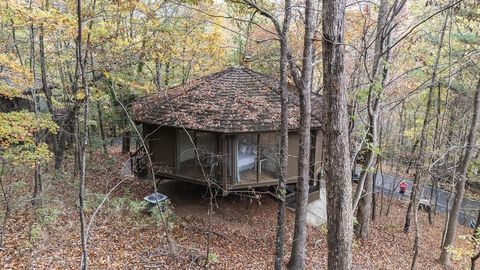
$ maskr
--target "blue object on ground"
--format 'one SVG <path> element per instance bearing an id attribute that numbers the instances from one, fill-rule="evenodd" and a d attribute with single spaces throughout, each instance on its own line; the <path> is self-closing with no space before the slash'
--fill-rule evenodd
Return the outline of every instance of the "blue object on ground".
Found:
<path id="1" fill-rule="evenodd" d="M 154 193 L 144 197 L 144 201 L 148 202 L 147 212 L 151 212 L 155 206 L 156 205 L 160 203 L 166 202 L 168 199 L 169 198 L 165 195 L 160 193 Z M 165 210 L 165 205 L 161 204 L 160 209 L 163 213 Z"/>
<path id="2" fill-rule="evenodd" d="M 168 199 L 169 198 L 165 195 L 160 193 L 154 193 L 149 195 L 145 197 L 144 196 L 144 200 L 149 203 L 156 204 L 164 201 Z"/>

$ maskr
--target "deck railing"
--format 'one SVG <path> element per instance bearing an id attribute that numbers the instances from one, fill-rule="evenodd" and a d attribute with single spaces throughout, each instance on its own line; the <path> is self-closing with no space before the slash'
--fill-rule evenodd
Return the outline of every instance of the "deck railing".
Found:
<path id="1" fill-rule="evenodd" d="M 148 160 L 147 156 L 148 154 L 144 147 L 142 146 L 138 148 L 134 152 L 130 153 L 131 168 L 133 173 L 137 176 L 142 177 L 146 175 L 148 166 Z"/>

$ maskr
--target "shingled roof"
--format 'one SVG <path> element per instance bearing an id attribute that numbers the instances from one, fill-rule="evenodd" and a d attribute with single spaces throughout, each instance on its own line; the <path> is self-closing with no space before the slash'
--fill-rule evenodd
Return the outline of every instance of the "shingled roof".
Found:
<path id="1" fill-rule="evenodd" d="M 188 129 L 227 133 L 259 132 L 280 130 L 281 97 L 278 91 L 278 81 L 270 77 L 243 67 L 235 67 L 205 76 L 185 84 L 170 88 L 136 100 L 133 105 L 133 114 L 135 122 L 175 127 L 184 127 Z M 291 93 L 289 111 L 289 129 L 298 129 L 300 113 L 298 96 Z M 317 128 L 321 126 L 320 117 L 320 99 L 318 95 L 312 94 L 312 128 Z"/>

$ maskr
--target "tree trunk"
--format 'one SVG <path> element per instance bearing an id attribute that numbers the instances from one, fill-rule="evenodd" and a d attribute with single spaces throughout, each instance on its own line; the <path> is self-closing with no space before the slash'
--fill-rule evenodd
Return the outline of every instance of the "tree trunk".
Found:
<path id="1" fill-rule="evenodd" d="M 286 192 L 286 186 L 288 159 L 288 97 L 289 93 L 287 85 L 288 85 L 288 61 L 287 57 L 288 45 L 288 32 L 291 14 L 290 0 L 285 0 L 284 22 L 283 23 L 282 34 L 280 42 L 281 47 L 280 56 L 280 80 L 281 102 L 281 133 L 280 156 L 280 175 L 279 184 L 277 190 L 278 201 L 277 224 L 276 229 L 275 256 L 274 269 L 278 270 L 282 269 L 282 266 L 284 254 L 284 242 L 285 234 L 284 230 L 285 224 L 285 210 L 286 204 L 285 200 Z"/>
<path id="2" fill-rule="evenodd" d="M 102 148 L 105 155 L 106 153 L 107 155 L 108 151 L 106 141 L 105 131 L 104 126 L 103 119 L 103 115 L 100 101 L 97 101 L 98 120 L 99 126 L 99 130 L 101 137 Z"/>
<path id="3" fill-rule="evenodd" d="M 33 79 L 31 91 L 31 96 L 33 105 L 33 109 L 35 116 L 37 122 L 39 119 L 38 103 L 38 98 L 36 90 L 36 78 L 35 57 L 35 32 L 33 22 L 30 25 L 30 68 L 33 75 Z M 42 184 L 42 180 L 41 167 L 40 163 L 36 160 L 34 168 L 34 184 L 33 197 L 32 202 L 33 206 L 38 207 L 42 205 L 42 191 L 43 193 Z M 40 142 L 40 135 L 38 131 L 35 135 L 35 145 L 38 146 Z M 30 8 L 32 3 L 30 1 Z"/>
<path id="4" fill-rule="evenodd" d="M 458 214 L 459 214 L 465 190 L 465 183 L 469 165 L 475 149 L 477 130 L 479 124 L 480 114 L 480 78 L 478 81 L 474 102 L 474 110 L 470 129 L 467 140 L 463 157 L 459 166 L 458 179 L 455 185 L 455 195 L 450 213 L 445 239 L 440 258 L 442 265 L 448 266 L 450 257 L 446 249 L 449 245 L 454 245 Z"/>
<path id="5" fill-rule="evenodd" d="M 167 62 L 165 66 L 165 76 L 164 80 L 165 86 L 166 87 L 168 88 L 169 84 L 170 70 L 170 62 Z"/>
<path id="6" fill-rule="evenodd" d="M 375 168 L 375 172 L 373 176 L 373 183 L 371 193 L 372 191 L 372 204 L 371 215 L 371 219 L 374 220 L 376 219 L 377 205 L 377 193 L 376 189 L 378 181 L 377 180 L 379 172 L 380 170 L 381 172 L 382 182 L 383 180 L 383 172 L 381 169 L 381 163 L 382 158 L 380 155 L 376 160 Z M 382 128 L 380 128 L 379 133 L 379 149 L 382 149 Z M 383 192 L 383 184 L 382 187 L 382 191 L 380 192 Z"/>
<path id="7" fill-rule="evenodd" d="M 328 262 L 328 269 L 332 270 L 341 269 L 351 269 L 352 263 L 351 243 L 353 234 L 352 223 L 352 193 L 348 133 L 347 92 L 343 83 L 344 71 L 344 30 L 345 0 L 323 0 L 322 19 L 323 36 L 322 40 L 323 56 L 323 81 L 324 89 L 323 98 L 325 126 L 325 150 L 326 161 L 325 170 L 327 194 Z"/>
<path id="8" fill-rule="evenodd" d="M 0 173 L 0 187 L 4 200 L 4 211 L 2 224 L 2 228 L 0 232 L 0 251 L 3 247 L 3 245 L 5 234 L 8 219 L 10 215 L 11 209 L 10 202 L 11 194 L 7 194 L 7 191 L 4 185 L 3 178 L 4 173 L 5 169 L 5 161 L 3 158 Z"/>
<path id="9" fill-rule="evenodd" d="M 372 78 L 370 84 L 368 96 L 368 116 L 369 122 L 366 146 L 366 151 L 368 158 L 365 162 L 361 178 L 356 190 L 353 211 L 355 211 L 358 203 L 362 204 L 357 214 L 358 225 L 357 232 L 362 239 L 367 239 L 369 233 L 368 229 L 371 215 L 373 182 L 372 172 L 374 160 L 376 159 L 376 150 L 378 142 L 378 124 L 380 100 L 384 87 L 388 72 L 387 63 L 390 55 L 388 51 L 384 53 L 384 48 L 389 48 L 390 32 L 387 28 L 387 19 L 389 15 L 389 4 L 387 0 L 381 0 L 380 5 L 377 22 L 377 31 L 375 45 L 375 51 L 371 74 Z M 375 89 L 377 82 L 380 84 L 380 89 Z M 392 14 L 391 21 L 395 18 L 395 14 Z"/>
<path id="10" fill-rule="evenodd" d="M 157 89 L 158 92 L 161 88 L 161 85 L 162 81 L 161 74 L 162 64 L 158 58 L 156 58 L 155 61 L 155 77 L 154 82 Z"/>
<path id="11" fill-rule="evenodd" d="M 87 54 L 85 51 L 85 62 L 82 55 L 82 23 L 81 4 L 81 0 L 77 0 L 76 4 L 77 18 L 77 38 L 76 45 L 77 65 L 79 66 L 82 85 L 85 96 L 83 102 L 83 124 L 81 133 L 80 131 L 80 126 L 77 130 L 77 136 L 81 136 L 81 140 L 78 140 L 79 144 L 78 147 L 79 155 L 79 191 L 78 189 L 79 205 L 80 231 L 80 235 L 82 254 L 81 262 L 80 266 L 82 270 L 86 270 L 88 267 L 88 254 L 86 233 L 84 208 L 85 192 L 86 166 L 86 149 L 88 145 L 88 122 L 90 94 L 86 76 L 86 58 Z M 94 5 L 95 7 L 95 0 Z"/>
<path id="12" fill-rule="evenodd" d="M 121 120 L 125 130 L 123 131 L 122 140 L 122 153 L 125 154 L 130 152 L 131 144 L 131 135 L 129 130 L 128 129 L 128 124 L 123 112 L 121 112 Z"/>
<path id="13" fill-rule="evenodd" d="M 363 239 L 368 239 L 369 233 L 369 223 L 371 218 L 372 204 L 372 194 L 371 192 L 373 188 L 373 177 L 372 173 L 367 173 L 362 197 L 359 204 L 357 214 L 357 220 L 358 224 L 355 228 L 356 235 Z"/>
<path id="14" fill-rule="evenodd" d="M 305 0 L 305 24 L 304 45 L 302 67 L 301 86 L 299 95 L 300 99 L 300 139 L 299 146 L 298 169 L 297 197 L 296 204 L 294 232 L 291 255 L 288 265 L 289 269 L 305 269 L 307 226 L 306 222 L 310 174 L 310 154 L 311 136 L 310 132 L 311 116 L 311 110 L 310 95 L 312 83 L 313 59 L 313 53 L 314 23 L 314 9 L 313 0 Z"/>
<path id="15" fill-rule="evenodd" d="M 98 100 L 96 104 L 98 116 L 99 133 L 100 133 L 103 152 L 105 154 L 109 153 L 108 152 L 106 141 L 105 130 L 104 128 L 103 115 L 101 103 L 101 100 Z M 93 84 L 95 87 L 95 72 L 94 65 L 93 52 L 90 52 L 90 58 L 91 68 L 93 80 Z"/>
<path id="16" fill-rule="evenodd" d="M 13 19 L 10 19 L 11 24 L 12 28 L 12 38 L 16 53 L 18 58 L 21 65 L 22 66 L 24 65 L 23 58 L 22 60 L 21 54 L 19 49 L 18 44 L 16 37 L 16 31 L 15 24 Z"/>

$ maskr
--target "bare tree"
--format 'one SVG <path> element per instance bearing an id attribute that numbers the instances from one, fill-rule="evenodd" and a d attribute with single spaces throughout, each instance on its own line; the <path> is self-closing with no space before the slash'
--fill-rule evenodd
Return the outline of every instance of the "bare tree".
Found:
<path id="1" fill-rule="evenodd" d="M 4 208 L 3 219 L 1 227 L 0 236 L 0 251 L 3 247 L 3 245 L 5 234 L 8 219 L 10 216 L 11 210 L 11 188 L 6 189 L 8 188 L 4 185 L 4 182 L 3 182 L 6 163 L 4 159 L 3 158 L 1 162 L 0 177 L 0 188 L 4 202 Z"/>
<path id="2" fill-rule="evenodd" d="M 353 232 L 352 215 L 352 196 L 348 132 L 347 92 L 343 81 L 344 71 L 344 30 L 345 0 L 323 0 L 322 19 L 323 37 L 322 41 L 323 47 L 323 84 L 325 141 L 326 159 L 325 169 L 327 193 L 327 217 L 328 239 L 328 269 L 351 269 L 352 260 L 351 245 Z"/>
<path id="3" fill-rule="evenodd" d="M 278 206 L 275 248 L 275 256 L 274 269 L 278 270 L 282 269 L 282 266 L 284 254 L 284 241 L 285 235 L 284 230 L 285 224 L 286 192 L 286 183 L 288 159 L 288 100 L 289 91 L 287 86 L 288 82 L 288 61 L 287 57 L 288 49 L 288 33 L 291 16 L 291 4 L 290 0 L 285 0 L 284 18 L 280 40 L 280 86 L 279 86 L 281 93 L 281 131 L 280 154 L 280 174 L 279 183 L 277 188 Z"/>
<path id="4" fill-rule="evenodd" d="M 299 144 L 298 171 L 297 196 L 296 205 L 294 232 L 291 255 L 288 265 L 289 269 L 304 269 L 305 267 L 307 228 L 306 220 L 307 216 L 307 210 L 309 187 L 310 148 L 311 142 L 310 134 L 311 108 L 310 95 L 312 83 L 314 50 L 313 49 L 313 41 L 315 28 L 314 11 L 314 0 L 305 0 L 305 28 L 303 49 L 302 70 L 301 81 L 299 89 L 300 103 L 300 140 Z"/>
<path id="5" fill-rule="evenodd" d="M 442 265 L 447 266 L 449 263 L 449 255 L 446 248 L 455 242 L 455 237 L 457 221 L 458 216 L 465 191 L 465 183 L 469 165 L 474 153 L 476 141 L 477 131 L 480 119 L 480 80 L 479 78 L 477 85 L 474 102 L 473 117 L 472 117 L 470 129 L 466 143 L 464 153 L 458 169 L 458 180 L 456 180 L 455 189 L 455 194 L 448 221 L 448 225 L 446 229 L 445 237 L 440 258 Z"/>
<path id="6" fill-rule="evenodd" d="M 374 52 L 368 96 L 367 105 L 368 121 L 366 141 L 366 157 L 362 174 L 358 185 L 356 191 L 353 204 L 353 211 L 356 212 L 358 206 L 357 220 L 358 220 L 357 232 L 360 237 L 364 239 L 368 238 L 369 232 L 369 225 L 372 209 L 372 194 L 374 191 L 374 162 L 377 157 L 377 152 L 379 148 L 379 144 L 378 125 L 380 114 L 381 97 L 385 90 L 386 81 L 389 73 L 390 47 L 390 41 L 392 32 L 395 26 L 394 20 L 403 8 L 406 1 L 395 1 L 389 9 L 389 2 L 385 0 L 381 0 L 380 4 L 377 22 L 377 29 Z"/>
<path id="7" fill-rule="evenodd" d="M 82 25 L 81 0 L 77 0 L 76 4 L 77 18 L 77 29 L 76 52 L 76 60 L 80 70 L 81 83 L 84 91 L 83 106 L 83 122 L 82 131 L 80 132 L 80 127 L 76 128 L 77 133 L 76 136 L 81 136 L 81 140 L 78 138 L 79 164 L 80 173 L 79 176 L 80 180 L 79 185 L 79 207 L 80 227 L 80 231 L 82 254 L 81 264 L 80 265 L 82 270 L 86 270 L 88 267 L 88 252 L 86 240 L 87 240 L 86 231 L 86 226 L 84 210 L 85 190 L 86 168 L 86 149 L 88 145 L 88 117 L 90 108 L 89 107 L 90 96 L 89 87 L 87 83 L 86 70 L 86 63 L 83 59 L 82 44 Z"/>
<path id="8" fill-rule="evenodd" d="M 35 50 L 35 29 L 32 21 L 30 25 L 30 68 L 33 76 L 32 86 L 30 92 L 32 100 L 34 114 L 37 122 L 40 116 L 39 115 L 38 100 L 36 84 L 36 73 Z M 42 182 L 42 174 L 40 162 L 36 160 L 35 164 L 34 175 L 34 188 L 32 204 L 36 207 L 42 206 L 43 201 L 41 196 L 43 191 Z M 40 132 L 35 133 L 35 145 L 38 146 L 40 142 Z M 29 2 L 29 8 L 32 8 L 32 1 Z"/>
<path id="9" fill-rule="evenodd" d="M 432 105 L 433 93 L 434 87 L 437 82 L 437 78 L 440 58 L 448 19 L 448 14 L 446 14 L 440 34 L 438 47 L 436 52 L 436 56 L 434 64 L 432 68 L 432 75 L 430 80 L 430 84 L 428 88 L 428 97 L 420 138 L 417 143 L 414 144 L 413 153 L 417 150 L 418 152 L 415 162 L 415 168 L 414 183 L 410 198 L 410 201 L 407 210 L 404 228 L 404 232 L 408 232 L 410 227 L 411 217 L 413 211 L 418 205 L 420 197 L 424 184 L 422 180 L 422 172 L 421 168 L 425 160 L 426 155 L 425 151 L 427 142 L 427 126 L 430 120 L 430 113 Z"/>
<path id="10" fill-rule="evenodd" d="M 361 174 L 359 183 L 357 186 L 353 202 L 354 213 L 359 205 L 357 217 L 358 222 L 357 230 L 359 235 L 364 239 L 368 238 L 369 224 L 371 213 L 373 182 L 372 166 L 376 157 L 375 149 L 377 145 L 378 138 L 377 134 L 379 111 L 379 97 L 383 89 L 379 90 L 375 89 L 379 77 L 377 74 L 383 64 L 383 59 L 381 56 L 386 36 L 385 26 L 387 21 L 388 11 L 388 1 L 382 0 L 380 4 L 377 23 L 377 35 L 375 43 L 374 61 L 372 67 L 371 76 L 372 76 L 368 94 L 368 115 L 369 123 L 367 128 L 366 145 L 366 157 L 363 170 Z"/>

